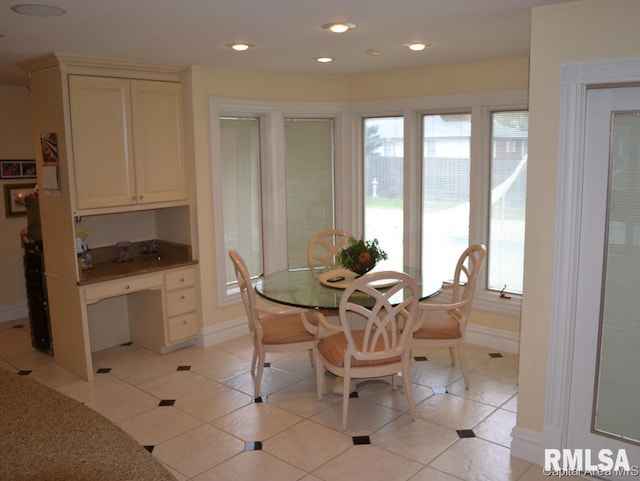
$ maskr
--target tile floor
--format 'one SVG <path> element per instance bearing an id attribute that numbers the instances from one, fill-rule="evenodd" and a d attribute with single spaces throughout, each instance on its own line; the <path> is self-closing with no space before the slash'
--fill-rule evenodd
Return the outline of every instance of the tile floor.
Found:
<path id="1" fill-rule="evenodd" d="M 473 346 L 467 350 L 472 387 L 466 392 L 459 367 L 450 365 L 447 350 L 417 352 L 413 370 L 413 386 L 418 418 L 412 422 L 402 390 L 394 391 L 383 381 L 369 381 L 357 385 L 357 397 L 351 398 L 347 432 L 341 430 L 341 395 L 330 393 L 317 401 L 313 371 L 307 351 L 273 356 L 263 378 L 261 399 L 254 403 L 252 377 L 249 371 L 252 347 L 248 336 L 206 349 L 190 347 L 160 356 L 130 344 L 94 353 L 95 380 L 88 383 L 55 364 L 49 356 L 31 348 L 28 320 L 0 323 L 0 368 L 21 372 L 81 402 L 107 417 L 153 453 L 181 481 L 237 480 L 286 481 L 290 480 L 445 481 L 543 481 L 542 468 L 510 455 L 511 432 L 516 420 L 517 393 L 515 356 Z"/>

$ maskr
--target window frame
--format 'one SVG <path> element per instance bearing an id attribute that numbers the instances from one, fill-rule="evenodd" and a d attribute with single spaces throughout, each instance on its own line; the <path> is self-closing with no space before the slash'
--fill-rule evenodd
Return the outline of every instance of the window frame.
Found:
<path id="1" fill-rule="evenodd" d="M 223 204 L 222 178 L 215 173 L 221 171 L 223 164 L 220 149 L 220 117 L 255 117 L 260 119 L 260 168 L 262 225 L 263 229 L 263 252 L 270 252 L 269 256 L 263 256 L 263 271 L 268 273 L 287 268 L 287 252 L 281 247 L 287 243 L 286 186 L 284 144 L 284 120 L 290 118 L 331 118 L 334 123 L 334 151 L 335 217 L 337 225 L 346 225 L 349 221 L 349 212 L 338 206 L 351 204 L 341 200 L 348 188 L 344 179 L 348 179 L 351 174 L 344 169 L 342 159 L 347 157 L 348 150 L 343 143 L 349 130 L 345 128 L 347 111 L 345 104 L 337 103 L 312 103 L 252 101 L 211 97 L 209 101 L 210 133 L 210 148 L 212 167 L 212 191 L 215 258 L 223 260 L 228 256 L 224 240 L 224 217 L 222 209 L 215 207 Z M 215 272 L 218 307 L 224 307 L 234 305 L 240 301 L 239 289 L 236 284 L 226 285 L 225 262 L 216 262 Z M 267 192 L 278 193 L 275 197 L 270 197 L 268 203 L 264 201 Z"/>
<path id="2" fill-rule="evenodd" d="M 405 161 L 404 178 L 405 186 L 404 197 L 404 237 L 403 242 L 405 265 L 421 265 L 421 226 L 411 219 L 422 218 L 422 115 L 471 113 L 471 127 L 470 216 L 469 243 L 481 242 L 487 245 L 489 237 L 491 147 L 491 114 L 496 111 L 517 110 L 528 110 L 528 91 L 510 91 L 478 94 L 468 94 L 355 103 L 351 105 L 355 128 L 354 141 L 357 145 L 362 145 L 364 137 L 364 118 L 402 116 L 405 120 L 404 145 Z M 501 298 L 500 293 L 487 287 L 487 267 L 485 263 L 477 284 L 474 308 L 509 315 L 520 315 L 522 295 L 511 293 L 509 298 Z M 363 179 L 363 166 L 357 174 Z M 358 158 L 363 159 L 362 146 Z M 364 224 L 361 213 L 360 225 Z M 356 200 L 362 205 L 364 200 Z"/>
<path id="3" fill-rule="evenodd" d="M 528 93 L 525 89 L 516 91 L 494 92 L 345 103 L 252 101 L 211 97 L 209 101 L 214 230 L 214 251 L 217 259 L 226 259 L 222 210 L 215 207 L 223 203 L 221 181 L 215 174 L 221 167 L 219 119 L 222 115 L 252 116 L 261 117 L 261 145 L 262 165 L 261 182 L 272 192 L 283 192 L 285 184 L 284 157 L 284 119 L 297 117 L 312 118 L 334 118 L 335 163 L 334 169 L 336 225 L 360 236 L 364 228 L 364 166 L 363 159 L 364 117 L 404 116 L 404 152 L 405 158 L 404 181 L 404 218 L 403 249 L 406 264 L 420 265 L 421 227 L 411 220 L 422 216 L 421 196 L 422 182 L 422 147 L 421 116 L 427 114 L 471 112 L 472 123 L 471 154 L 471 197 L 469 242 L 488 243 L 489 228 L 491 132 L 491 113 L 495 111 L 516 110 L 528 110 Z M 522 295 L 512 294 L 509 299 L 500 298 L 499 292 L 487 289 L 486 266 L 478 280 L 474 308 L 509 315 L 520 315 Z M 265 236 L 263 250 L 272 253 L 263 260 L 264 272 L 273 272 L 287 267 L 287 256 L 280 247 L 286 243 L 286 227 L 280 231 L 274 229 L 273 236 Z M 224 263 L 216 262 L 217 295 L 219 308 L 239 303 L 238 289 L 228 289 L 225 282 Z M 263 214 L 270 219 L 266 227 L 286 226 L 286 199 L 282 196 L 263 205 Z"/>

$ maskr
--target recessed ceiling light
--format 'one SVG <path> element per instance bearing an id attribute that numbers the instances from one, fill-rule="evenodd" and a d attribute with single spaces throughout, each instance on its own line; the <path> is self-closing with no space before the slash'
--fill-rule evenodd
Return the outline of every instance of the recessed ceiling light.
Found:
<path id="1" fill-rule="evenodd" d="M 35 4 L 23 4 L 19 5 L 15 5 L 10 8 L 15 12 L 21 14 L 33 16 L 46 17 L 58 16 L 66 14 L 66 10 L 55 6 Z"/>
<path id="2" fill-rule="evenodd" d="M 382 50 L 376 49 L 369 49 L 365 52 L 369 55 L 376 56 L 382 55 Z"/>
<path id="3" fill-rule="evenodd" d="M 403 45 L 413 51 L 421 51 L 425 49 L 431 45 L 428 45 L 423 43 L 416 42 L 412 43 L 408 43 Z"/>
<path id="4" fill-rule="evenodd" d="M 324 63 L 328 63 L 333 61 L 333 58 L 329 57 L 319 57 L 315 59 L 317 62 Z"/>
<path id="5" fill-rule="evenodd" d="M 255 45 L 243 43 L 233 43 L 231 44 L 226 44 L 226 46 L 236 51 L 245 51 L 253 47 Z"/>
<path id="6" fill-rule="evenodd" d="M 356 28 L 355 24 L 347 22 L 336 22 L 334 23 L 329 23 L 322 25 L 323 29 L 329 30 L 334 33 L 343 33 L 349 30 Z"/>

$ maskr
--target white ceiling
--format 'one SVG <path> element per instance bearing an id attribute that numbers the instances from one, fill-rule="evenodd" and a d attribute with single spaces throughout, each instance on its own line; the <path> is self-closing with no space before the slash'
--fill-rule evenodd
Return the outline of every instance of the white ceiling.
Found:
<path id="1" fill-rule="evenodd" d="M 26 76 L 15 64 L 49 52 L 180 65 L 203 65 L 242 70 L 306 74 L 328 74 L 337 75 L 434 66 L 528 56 L 531 8 L 535 6 L 562 3 L 568 0 L 204 0 L 53 0 L 47 3 L 66 9 L 67 15 L 55 17 L 33 17 L 17 14 L 9 8 L 20 0 L 0 0 L 0 85 L 27 85 Z M 333 34 L 321 28 L 322 24 L 336 21 L 350 21 L 358 27 L 344 34 Z M 237 41 L 255 44 L 253 49 L 240 53 L 230 50 L 224 44 Z M 402 45 L 413 40 L 431 44 L 430 48 L 421 52 L 411 52 Z M 319 56 L 332 56 L 336 61 L 320 65 L 313 59 Z M 370 49 L 380 50 L 383 54 L 375 56 L 365 53 Z"/>

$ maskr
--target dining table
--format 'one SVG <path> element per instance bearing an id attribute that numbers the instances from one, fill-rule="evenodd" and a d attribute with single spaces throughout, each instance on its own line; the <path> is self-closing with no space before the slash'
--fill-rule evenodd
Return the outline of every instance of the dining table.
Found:
<path id="1" fill-rule="evenodd" d="M 360 276 L 346 269 L 337 268 L 320 271 L 312 271 L 305 268 L 282 270 L 263 275 L 255 284 L 255 289 L 258 295 L 269 301 L 288 306 L 303 308 L 337 314 L 342 296 L 350 281 Z M 424 301 L 436 295 L 441 291 L 443 280 L 418 267 L 404 266 L 402 271 L 412 277 L 418 285 L 420 301 Z M 399 303 L 403 301 L 404 290 L 399 290 L 391 299 L 391 303 Z M 365 305 L 372 300 L 362 297 L 361 302 Z M 380 288 L 387 288 L 382 280 Z M 379 271 L 384 269 L 374 269 Z"/>

